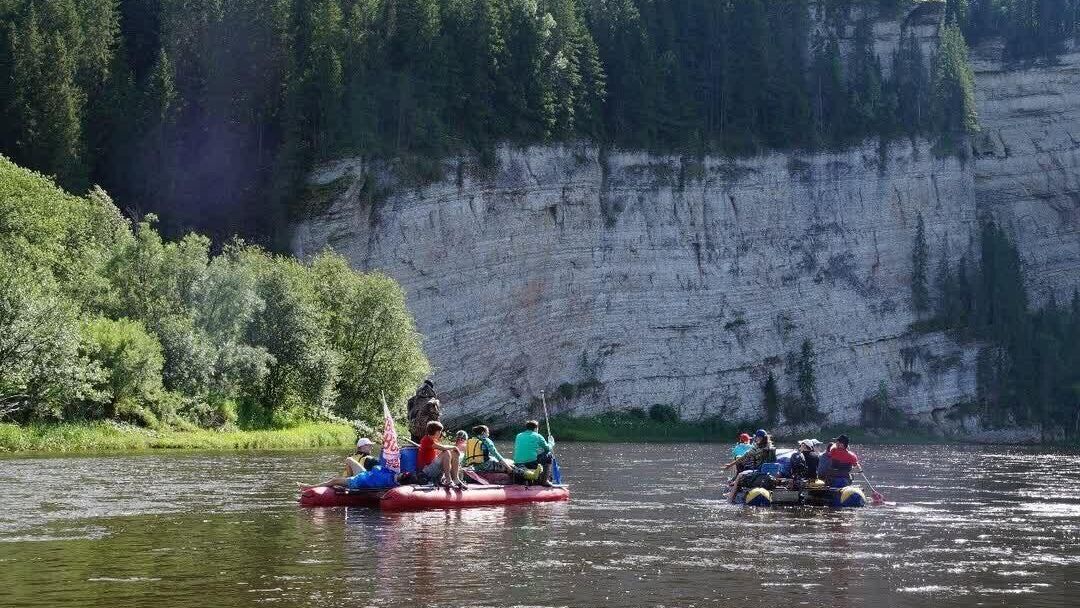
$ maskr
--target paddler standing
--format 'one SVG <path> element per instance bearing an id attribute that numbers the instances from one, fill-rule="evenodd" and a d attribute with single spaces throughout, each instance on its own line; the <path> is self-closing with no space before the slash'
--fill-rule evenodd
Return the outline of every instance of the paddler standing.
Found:
<path id="1" fill-rule="evenodd" d="M 432 380 L 426 379 L 413 396 L 407 401 L 407 413 L 409 430 L 412 442 L 419 443 L 427 433 L 428 423 L 434 421 L 439 422 L 441 416 L 440 403 L 437 397 Z"/>

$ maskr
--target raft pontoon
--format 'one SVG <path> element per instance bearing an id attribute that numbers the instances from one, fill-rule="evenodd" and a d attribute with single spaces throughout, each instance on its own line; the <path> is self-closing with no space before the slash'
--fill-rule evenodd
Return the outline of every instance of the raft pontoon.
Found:
<path id="1" fill-rule="evenodd" d="M 469 485 L 467 490 L 427 485 L 409 485 L 381 490 L 349 490 L 341 488 L 320 487 L 304 490 L 300 497 L 300 505 L 306 507 L 365 507 L 378 508 L 385 511 L 398 511 L 436 509 L 449 509 L 529 503 L 564 501 L 570 499 L 568 486 L 485 485 Z"/>

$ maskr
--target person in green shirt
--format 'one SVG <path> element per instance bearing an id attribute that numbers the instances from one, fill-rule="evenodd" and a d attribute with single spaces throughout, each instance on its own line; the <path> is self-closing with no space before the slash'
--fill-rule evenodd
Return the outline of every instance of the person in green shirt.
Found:
<path id="1" fill-rule="evenodd" d="M 514 450 L 514 461 L 516 466 L 532 469 L 542 466 L 542 473 L 540 478 L 539 485 L 551 488 L 550 480 L 551 476 L 553 456 L 552 452 L 554 442 L 552 438 L 545 439 L 538 431 L 539 423 L 535 420 L 530 420 L 525 423 L 526 430 L 518 434 L 515 439 Z"/>

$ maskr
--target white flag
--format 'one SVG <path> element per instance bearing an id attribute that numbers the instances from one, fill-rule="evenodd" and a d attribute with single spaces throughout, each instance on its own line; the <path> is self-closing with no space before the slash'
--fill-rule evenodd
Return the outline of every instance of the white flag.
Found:
<path id="1" fill-rule="evenodd" d="M 381 455 L 386 467 L 395 471 L 400 471 L 400 450 L 397 439 L 396 430 L 393 419 L 385 399 L 383 399 L 384 413 L 384 428 L 383 441 Z"/>

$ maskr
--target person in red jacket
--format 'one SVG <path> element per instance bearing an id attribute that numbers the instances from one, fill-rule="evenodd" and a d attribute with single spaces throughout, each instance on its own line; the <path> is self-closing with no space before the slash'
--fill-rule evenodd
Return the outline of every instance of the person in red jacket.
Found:
<path id="1" fill-rule="evenodd" d="M 849 450 L 849 438 L 845 435 L 840 435 L 832 441 L 825 455 L 828 459 L 828 468 L 825 480 L 830 481 L 839 478 L 850 482 L 852 471 L 862 471 L 857 455 Z"/>

